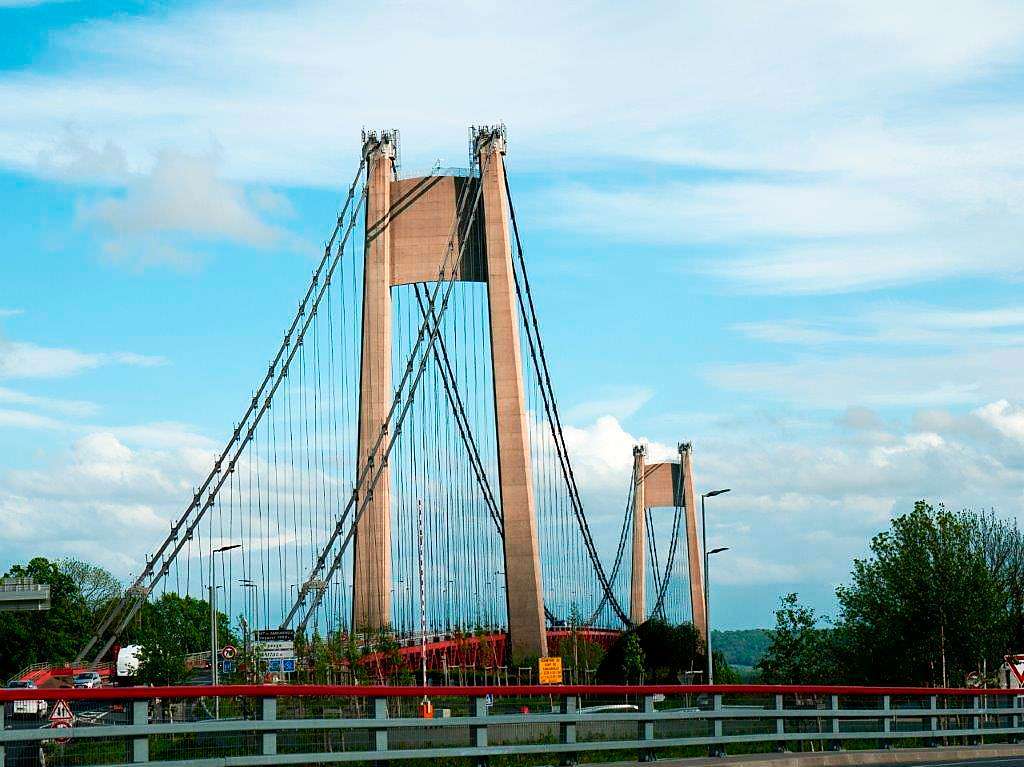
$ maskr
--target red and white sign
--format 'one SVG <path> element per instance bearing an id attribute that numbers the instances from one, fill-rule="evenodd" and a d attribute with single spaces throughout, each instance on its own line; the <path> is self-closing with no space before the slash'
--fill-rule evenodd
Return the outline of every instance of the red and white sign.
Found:
<path id="1" fill-rule="evenodd" d="M 1018 685 L 1024 687 L 1024 655 L 1019 654 L 1015 655 L 1005 655 L 1004 659 L 1009 669 L 1017 679 Z"/>
<path id="2" fill-rule="evenodd" d="M 237 655 L 237 648 L 229 644 L 224 647 L 221 651 L 222 657 L 226 660 L 230 660 L 234 659 Z"/>
<path id="3" fill-rule="evenodd" d="M 49 718 L 51 728 L 60 729 L 64 729 L 71 728 L 77 719 L 65 700 L 59 700 L 54 706 Z M 65 744 L 70 741 L 70 736 L 55 738 L 55 741 L 60 744 Z"/>
<path id="4" fill-rule="evenodd" d="M 55 742 L 61 745 L 67 744 L 71 739 L 70 735 L 65 737 L 58 737 L 54 738 Z M 57 722 L 52 725 L 53 728 L 60 729 L 70 728 L 72 726 L 66 722 L 60 721 L 62 722 Z"/>
<path id="5" fill-rule="evenodd" d="M 49 719 L 52 725 L 56 726 L 61 723 L 68 727 L 73 726 L 76 718 L 65 700 L 59 700 L 54 706 L 53 710 L 50 715 Z"/>

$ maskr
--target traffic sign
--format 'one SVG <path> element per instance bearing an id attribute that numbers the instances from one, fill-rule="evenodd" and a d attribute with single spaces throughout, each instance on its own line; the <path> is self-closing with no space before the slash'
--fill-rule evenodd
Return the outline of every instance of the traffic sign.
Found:
<path id="1" fill-rule="evenodd" d="M 285 642 L 294 642 L 294 630 L 288 629 L 279 629 L 275 630 L 258 630 L 255 632 L 255 642 L 272 642 L 276 641 Z"/>
<path id="2" fill-rule="evenodd" d="M 52 727 L 58 729 L 63 729 L 70 728 L 71 724 L 63 721 L 59 721 L 52 724 Z M 60 737 L 53 738 L 55 742 L 61 745 L 65 745 L 71 740 L 71 736 L 66 736 Z"/>
<path id="3" fill-rule="evenodd" d="M 55 705 L 49 717 L 51 724 L 56 727 L 60 722 L 69 727 L 73 725 L 76 718 L 65 700 L 59 700 Z"/>
<path id="4" fill-rule="evenodd" d="M 282 671 L 287 673 L 291 673 L 295 672 L 296 668 L 296 658 L 287 658 L 281 660 L 281 665 Z"/>
<path id="5" fill-rule="evenodd" d="M 222 669 L 224 673 L 230 673 L 234 672 L 235 668 L 235 662 L 228 660 L 224 660 L 222 663 Z"/>
<path id="6" fill-rule="evenodd" d="M 257 651 L 260 657 L 266 660 L 272 659 L 279 660 L 296 656 L 293 641 L 274 640 L 276 641 L 263 641 L 257 645 Z"/>
<path id="7" fill-rule="evenodd" d="M 232 645 L 228 644 L 221 650 L 221 654 L 224 659 L 229 661 L 234 659 L 238 653 L 237 648 Z"/>
<path id="8" fill-rule="evenodd" d="M 540 658 L 538 662 L 539 668 L 539 684 L 561 684 L 563 680 L 562 658 L 558 656 Z"/>

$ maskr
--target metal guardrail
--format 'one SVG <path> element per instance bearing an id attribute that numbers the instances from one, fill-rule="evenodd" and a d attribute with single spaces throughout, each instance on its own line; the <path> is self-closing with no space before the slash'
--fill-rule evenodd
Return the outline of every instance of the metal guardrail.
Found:
<path id="1" fill-rule="evenodd" d="M 0 727 L 0 767 L 6 749 L 43 740 L 47 765 L 125 765 L 151 761 L 170 767 L 193 765 L 262 765 L 456 758 L 470 758 L 480 765 L 490 756 L 557 757 L 570 763 L 585 752 L 626 752 L 645 762 L 658 756 L 777 749 L 812 743 L 828 748 L 1011 739 L 1023 736 L 1024 697 L 1015 691 L 913 688 L 730 686 L 513 686 L 489 687 L 247 686 L 206 687 L 1 690 L 0 702 L 30 699 L 66 700 L 79 716 L 74 728 L 39 730 L 40 721 L 19 728 L 8 712 L 7 728 Z M 432 700 L 436 718 L 424 719 L 415 712 L 426 695 Z"/>

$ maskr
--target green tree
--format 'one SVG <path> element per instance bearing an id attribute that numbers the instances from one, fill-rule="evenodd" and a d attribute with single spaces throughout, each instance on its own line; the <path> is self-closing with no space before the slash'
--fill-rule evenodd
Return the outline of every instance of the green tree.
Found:
<path id="1" fill-rule="evenodd" d="M 50 585 L 50 610 L 35 612 L 0 612 L 0 679 L 5 679 L 28 665 L 41 662 L 60 663 L 72 660 L 85 644 L 93 626 L 92 613 L 77 583 L 57 563 L 41 557 L 31 559 L 26 565 L 14 565 L 6 572 L 6 577 L 32 578 L 35 582 Z"/>
<path id="2" fill-rule="evenodd" d="M 182 597 L 172 592 L 168 592 L 142 607 L 140 621 L 125 635 L 128 642 L 143 645 L 140 657 L 139 678 L 142 683 L 165 684 L 178 684 L 187 680 L 188 674 L 186 659 L 189 654 L 208 651 L 210 647 L 210 606 L 208 602 L 188 596 Z M 230 629 L 228 617 L 218 611 L 218 644 L 222 647 L 229 643 L 238 644 Z"/>
<path id="3" fill-rule="evenodd" d="M 725 654 L 718 650 L 713 650 L 712 654 L 714 670 L 714 680 L 715 684 L 738 684 L 743 681 L 740 676 L 732 667 L 727 660 Z"/>
<path id="4" fill-rule="evenodd" d="M 604 657 L 598 669 L 598 678 L 606 682 L 636 681 L 639 677 L 634 667 L 637 657 L 642 664 L 645 682 L 653 683 L 678 683 L 684 679 L 684 673 L 703 668 L 706 663 L 704 645 L 692 624 L 686 623 L 673 626 L 660 619 L 652 619 L 627 632 L 615 642 Z M 626 672 L 627 666 L 634 671 Z"/>
<path id="5" fill-rule="evenodd" d="M 871 556 L 854 561 L 850 584 L 837 588 L 840 611 L 832 648 L 844 665 L 846 681 L 867 683 L 962 684 L 967 673 L 980 668 L 984 660 L 994 668 L 1006 648 L 1010 630 L 1006 588 L 986 558 L 985 542 L 981 536 L 978 515 L 966 511 L 957 513 L 919 501 L 910 513 L 893 519 L 890 530 L 877 534 L 870 544 Z"/>
<path id="6" fill-rule="evenodd" d="M 57 568 L 74 582 L 82 596 L 88 609 L 94 613 L 98 613 L 106 609 L 112 601 L 120 597 L 123 587 L 121 582 L 107 570 L 97 565 L 74 558 L 67 557 L 57 561 Z"/>
<path id="7" fill-rule="evenodd" d="M 638 682 L 642 680 L 646 662 L 646 657 L 636 632 L 631 632 L 627 635 L 624 648 L 622 664 L 623 675 L 627 681 Z"/>
<path id="8" fill-rule="evenodd" d="M 755 667 L 771 643 L 769 630 L 758 628 L 756 629 L 726 630 L 712 630 L 713 646 L 716 650 L 720 650 L 730 663 L 740 666 Z"/>
<path id="9" fill-rule="evenodd" d="M 790 593 L 780 599 L 780 607 L 775 612 L 776 624 L 774 629 L 768 633 L 770 644 L 757 664 L 763 682 L 771 684 L 806 684 L 824 682 L 829 675 L 829 654 L 827 634 L 817 626 L 818 620 L 813 609 L 800 604 L 796 593 Z"/>

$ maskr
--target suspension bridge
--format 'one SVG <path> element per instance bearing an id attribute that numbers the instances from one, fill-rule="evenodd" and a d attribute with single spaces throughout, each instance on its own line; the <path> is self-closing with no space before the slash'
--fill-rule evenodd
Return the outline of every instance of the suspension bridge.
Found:
<path id="1" fill-rule="evenodd" d="M 678 460 L 647 464 L 645 448 L 637 445 L 621 516 L 601 546 L 583 503 L 556 397 L 505 162 L 507 137 L 503 125 L 470 128 L 469 167 L 403 177 L 397 131 L 364 132 L 361 158 L 316 268 L 289 324 L 212 465 L 124 594 L 105 615 L 75 663 L 101 662 L 149 600 L 165 592 L 218 596 L 221 610 L 255 628 L 346 634 L 385 630 L 400 638 L 425 640 L 418 650 L 444 656 L 454 634 L 469 631 L 511 658 L 541 657 L 569 626 L 607 638 L 654 615 L 676 622 L 691 620 L 702 635 L 706 632 L 690 445 L 680 444 Z"/>

